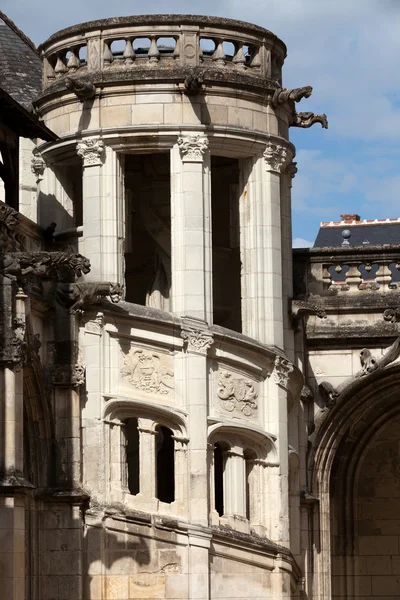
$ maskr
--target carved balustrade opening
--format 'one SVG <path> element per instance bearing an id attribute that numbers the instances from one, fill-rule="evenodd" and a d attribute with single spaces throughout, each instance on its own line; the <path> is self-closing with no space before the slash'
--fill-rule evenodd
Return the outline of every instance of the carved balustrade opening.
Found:
<path id="1" fill-rule="evenodd" d="M 151 15 L 136 17 L 126 17 L 89 22 L 60 31 L 47 40 L 40 48 L 44 61 L 44 88 L 65 76 L 79 72 L 79 76 L 91 71 L 110 70 L 122 68 L 138 68 L 157 67 L 170 69 L 174 64 L 184 67 L 201 66 L 247 73 L 281 82 L 281 70 L 286 54 L 286 46 L 271 33 L 263 28 L 239 21 L 218 18 L 184 15 Z"/>
<path id="2" fill-rule="evenodd" d="M 323 265 L 323 277 L 324 285 L 329 291 L 348 292 L 360 290 L 367 290 L 371 291 L 388 289 L 390 290 L 398 288 L 400 280 L 400 263 L 390 263 L 387 261 L 373 262 L 347 261 L 346 264 L 340 263 Z"/>

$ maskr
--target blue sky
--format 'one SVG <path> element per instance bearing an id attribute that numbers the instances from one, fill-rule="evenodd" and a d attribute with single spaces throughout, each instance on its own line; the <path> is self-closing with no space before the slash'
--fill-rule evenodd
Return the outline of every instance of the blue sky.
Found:
<path id="1" fill-rule="evenodd" d="M 400 46 L 400 0 L 253 0 L 247 3 L 242 0 L 220 0 L 218 4 L 212 1 L 172 0 L 168 2 L 155 0 L 145 6 L 153 13 L 178 13 L 207 14 L 241 19 L 264 26 L 278 35 L 288 46 L 288 57 L 284 66 L 284 86 L 289 88 L 313 85 L 313 97 L 302 101 L 300 110 L 328 114 L 329 130 L 324 130 L 317 124 L 306 130 L 291 128 L 291 140 L 297 148 L 298 173 L 293 184 L 293 229 L 294 245 L 303 245 L 314 240 L 321 220 L 339 220 L 339 214 L 357 212 L 364 218 L 400 217 L 400 162 L 399 158 L 400 132 L 400 83 L 399 68 Z M 105 0 L 71 0 L 60 2 L 52 0 L 3 0 L 1 8 L 37 45 L 57 30 L 75 23 L 98 18 L 142 13 L 145 5 L 127 0 L 112 2 Z"/>

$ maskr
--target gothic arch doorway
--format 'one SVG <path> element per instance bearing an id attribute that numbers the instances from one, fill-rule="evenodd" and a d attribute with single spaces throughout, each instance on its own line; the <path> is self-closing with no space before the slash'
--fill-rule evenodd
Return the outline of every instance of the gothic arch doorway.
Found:
<path id="1" fill-rule="evenodd" d="M 368 378 L 349 396 L 343 395 L 322 426 L 313 453 L 313 488 L 320 501 L 314 519 L 314 560 L 319 566 L 314 584 L 315 598 L 330 600 L 350 600 L 393 598 L 400 596 L 400 391 L 399 366 L 395 365 Z"/>

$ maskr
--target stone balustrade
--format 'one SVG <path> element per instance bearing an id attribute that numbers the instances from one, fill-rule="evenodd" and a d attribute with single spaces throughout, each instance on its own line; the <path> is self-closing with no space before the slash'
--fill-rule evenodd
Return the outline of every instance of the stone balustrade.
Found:
<path id="1" fill-rule="evenodd" d="M 298 291 L 299 295 L 316 295 L 360 293 L 367 291 L 382 293 L 394 290 L 400 289 L 400 246 L 386 246 L 374 247 L 318 248 L 294 251 L 295 268 L 305 274 L 306 288 Z"/>
<path id="2" fill-rule="evenodd" d="M 90 22 L 64 29 L 50 37 L 40 48 L 44 64 L 43 86 L 44 90 L 59 79 L 72 74 L 83 75 L 101 71 L 131 70 L 133 75 L 134 71 L 157 68 L 171 71 L 178 67 L 200 67 L 219 70 L 221 74 L 238 73 L 281 82 L 281 70 L 286 54 L 286 47 L 276 36 L 267 30 L 244 22 L 227 19 L 186 15 L 150 15 L 116 18 Z"/>

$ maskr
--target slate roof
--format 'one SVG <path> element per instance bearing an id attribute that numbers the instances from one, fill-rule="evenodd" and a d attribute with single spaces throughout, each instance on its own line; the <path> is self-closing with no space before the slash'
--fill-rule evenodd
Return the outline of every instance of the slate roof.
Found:
<path id="1" fill-rule="evenodd" d="M 350 246 L 362 246 L 365 240 L 369 241 L 369 245 L 400 244 L 400 221 L 384 222 L 373 224 L 362 224 L 352 225 L 344 223 L 339 226 L 321 226 L 314 244 L 314 248 L 321 247 L 335 247 L 342 246 L 343 241 L 342 232 L 346 229 L 350 231 L 351 237 L 348 239 Z"/>
<path id="2" fill-rule="evenodd" d="M 31 111 L 31 103 L 41 91 L 41 80 L 42 70 L 41 61 L 37 49 L 33 43 L 4 13 L 0 11 L 0 87 L 19 103 L 27 109 Z"/>

